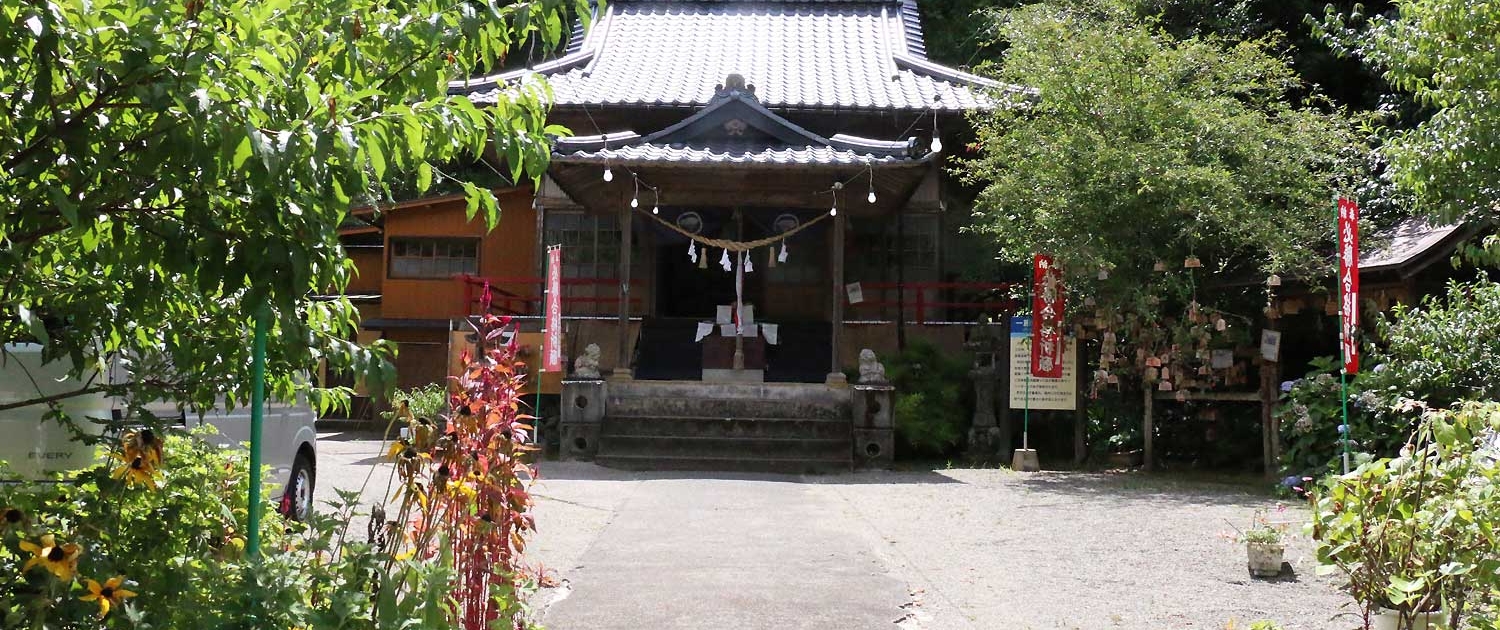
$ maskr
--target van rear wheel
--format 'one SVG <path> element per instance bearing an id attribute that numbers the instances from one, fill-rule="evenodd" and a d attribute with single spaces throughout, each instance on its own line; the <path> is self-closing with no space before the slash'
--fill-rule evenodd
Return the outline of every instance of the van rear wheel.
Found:
<path id="1" fill-rule="evenodd" d="M 286 516 L 297 521 L 304 521 L 312 510 L 313 492 L 315 481 L 315 470 L 312 460 L 304 453 L 299 453 L 295 458 L 285 495 Z"/>

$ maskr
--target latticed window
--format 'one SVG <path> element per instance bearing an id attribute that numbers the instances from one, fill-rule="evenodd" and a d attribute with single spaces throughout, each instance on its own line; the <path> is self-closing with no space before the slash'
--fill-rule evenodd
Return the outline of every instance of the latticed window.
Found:
<path id="1" fill-rule="evenodd" d="M 853 247 L 847 256 L 851 278 L 872 281 L 894 281 L 896 277 L 896 262 L 899 258 L 904 264 L 907 282 L 936 277 L 940 237 L 938 216 L 928 214 L 907 214 L 900 217 L 901 226 L 893 220 L 873 219 L 851 221 Z"/>
<path id="2" fill-rule="evenodd" d="M 616 215 L 600 215 L 577 212 L 548 211 L 545 215 L 544 245 L 560 244 L 563 248 L 563 279 L 587 281 L 567 284 L 563 288 L 565 315 L 607 315 L 618 313 L 618 286 L 621 232 Z M 640 278 L 643 257 L 637 240 L 635 246 L 636 254 L 633 258 L 632 274 Z"/>
<path id="3" fill-rule="evenodd" d="M 390 239 L 391 250 L 389 275 L 393 278 L 424 279 L 445 279 L 460 273 L 477 274 L 479 269 L 479 239 L 465 238 L 418 238 L 405 237 Z"/>

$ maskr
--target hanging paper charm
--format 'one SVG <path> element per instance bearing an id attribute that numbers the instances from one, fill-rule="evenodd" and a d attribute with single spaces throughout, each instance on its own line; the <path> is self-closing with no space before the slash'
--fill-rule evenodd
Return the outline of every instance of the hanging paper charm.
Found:
<path id="1" fill-rule="evenodd" d="M 720 264 L 725 272 L 732 271 L 732 263 L 729 254 L 729 250 L 725 249 L 721 257 Z"/>
<path id="2" fill-rule="evenodd" d="M 787 246 L 785 241 L 783 241 L 781 247 L 779 254 L 777 257 L 777 262 L 782 263 L 786 263 L 788 254 Z"/>
<path id="3" fill-rule="evenodd" d="M 754 270 L 753 263 L 751 259 L 750 252 L 746 251 L 741 252 L 742 265 L 745 273 L 752 273 Z"/>
<path id="4" fill-rule="evenodd" d="M 698 263 L 698 255 L 694 241 L 690 240 L 689 255 L 690 261 L 694 263 Z"/>

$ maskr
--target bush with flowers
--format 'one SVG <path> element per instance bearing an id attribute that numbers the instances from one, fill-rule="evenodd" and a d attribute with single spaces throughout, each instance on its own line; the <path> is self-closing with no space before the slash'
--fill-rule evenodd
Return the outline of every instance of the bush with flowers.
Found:
<path id="1" fill-rule="evenodd" d="M 499 343 L 504 320 L 486 317 L 480 331 L 483 344 L 463 376 L 453 383 L 447 434 L 420 433 L 417 440 L 397 443 L 392 499 L 374 508 L 366 531 L 350 531 L 359 493 L 342 493 L 329 513 L 315 512 L 302 524 L 269 517 L 261 525 L 259 558 L 246 553 L 247 483 L 246 453 L 213 447 L 199 436 L 143 428 L 129 433 L 115 446 L 110 463 L 82 471 L 75 480 L 0 484 L 0 628 L 316 629 L 519 629 L 529 625 L 523 594 L 535 581 L 520 557 L 533 522 L 530 514 L 529 417 L 520 412 L 520 379 L 512 347 Z"/>

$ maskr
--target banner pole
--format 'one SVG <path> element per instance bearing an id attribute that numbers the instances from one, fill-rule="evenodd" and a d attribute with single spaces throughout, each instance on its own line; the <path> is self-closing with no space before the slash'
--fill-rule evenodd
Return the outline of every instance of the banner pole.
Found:
<path id="1" fill-rule="evenodd" d="M 1347 371 L 1341 367 L 1340 375 L 1342 413 L 1342 426 L 1344 430 L 1341 432 L 1343 473 L 1348 474 L 1350 470 L 1350 452 L 1349 445 L 1351 429 L 1349 422 L 1347 379 Z"/>
<path id="2" fill-rule="evenodd" d="M 536 373 L 534 411 L 537 416 L 533 433 L 534 441 L 538 448 L 544 449 L 538 453 L 545 454 L 545 443 L 543 442 L 542 429 L 543 422 L 541 405 L 543 372 L 547 360 L 544 355 L 538 363 Z M 543 351 L 545 353 L 548 329 L 547 328 L 548 316 L 545 312 L 548 307 L 548 298 L 551 291 L 549 278 L 551 269 L 550 260 L 550 246 L 547 252 L 544 252 L 544 265 L 542 307 L 543 313 L 541 329 L 540 328 Z M 545 458 L 538 457 L 538 463 Z"/>
<path id="3" fill-rule="evenodd" d="M 1023 450 L 1029 450 L 1029 414 L 1030 410 L 1029 397 L 1031 386 L 1033 364 L 1028 356 L 1027 363 L 1024 400 L 1023 423 Z M 1031 326 L 1035 326 L 1035 305 L 1032 291 L 1032 287 L 1028 286 L 1027 297 L 1027 303 L 1031 309 L 1029 330 Z M 1036 331 L 1030 330 L 1030 341 L 1034 344 Z"/>

